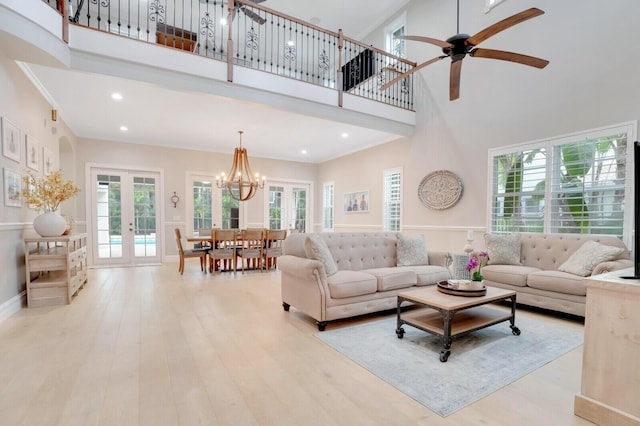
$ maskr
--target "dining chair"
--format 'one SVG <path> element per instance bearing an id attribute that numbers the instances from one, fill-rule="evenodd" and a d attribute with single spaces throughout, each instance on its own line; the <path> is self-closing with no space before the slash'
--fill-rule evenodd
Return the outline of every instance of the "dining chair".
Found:
<path id="1" fill-rule="evenodd" d="M 283 254 L 283 243 L 287 235 L 287 230 L 274 230 L 270 229 L 266 231 L 265 240 L 266 243 L 264 252 L 265 266 L 266 270 L 277 267 L 277 258 Z"/>
<path id="2" fill-rule="evenodd" d="M 179 228 L 175 228 L 175 232 L 176 240 L 180 258 L 179 269 L 180 274 L 182 275 L 184 271 L 184 258 L 199 258 L 200 262 L 201 270 L 205 272 L 207 251 L 202 249 L 185 249 L 183 245 L 182 240 L 181 232 Z"/>
<path id="3" fill-rule="evenodd" d="M 245 259 L 248 270 L 250 268 L 262 270 L 262 266 L 264 243 L 265 230 L 262 228 L 254 228 L 252 229 L 246 229 L 242 230 L 240 243 L 236 252 L 237 256 L 241 258 L 241 265 L 243 274 L 245 270 Z"/>
<path id="4" fill-rule="evenodd" d="M 221 268 L 215 268 L 221 259 L 224 261 L 224 269 L 227 270 L 228 261 L 234 272 L 237 270 L 236 262 L 237 230 L 231 229 L 215 229 L 211 231 L 212 235 L 212 246 L 208 251 L 210 259 L 209 267 L 210 273 L 217 269 L 221 270 Z"/>

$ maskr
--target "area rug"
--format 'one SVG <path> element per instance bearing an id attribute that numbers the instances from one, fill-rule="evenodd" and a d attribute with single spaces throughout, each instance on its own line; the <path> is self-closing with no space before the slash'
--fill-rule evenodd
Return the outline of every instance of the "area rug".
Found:
<path id="1" fill-rule="evenodd" d="M 513 382 L 577 347 L 583 343 L 583 331 L 576 330 L 516 316 L 516 325 L 521 329 L 521 336 L 513 335 L 507 321 L 454 339 L 449 360 L 445 363 L 438 361 L 442 343 L 439 338 L 404 324 L 405 335 L 403 339 L 398 339 L 395 332 L 397 319 L 393 317 L 339 329 L 316 333 L 316 337 L 379 377 L 441 416 L 445 417 Z"/>

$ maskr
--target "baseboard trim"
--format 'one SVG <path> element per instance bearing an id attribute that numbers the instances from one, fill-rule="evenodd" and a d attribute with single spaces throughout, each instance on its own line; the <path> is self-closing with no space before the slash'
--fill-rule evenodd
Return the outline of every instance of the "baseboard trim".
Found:
<path id="1" fill-rule="evenodd" d="M 26 306 L 26 290 L 8 300 L 1 305 L 0 306 L 0 322 L 2 322 L 21 310 L 23 306 Z"/>

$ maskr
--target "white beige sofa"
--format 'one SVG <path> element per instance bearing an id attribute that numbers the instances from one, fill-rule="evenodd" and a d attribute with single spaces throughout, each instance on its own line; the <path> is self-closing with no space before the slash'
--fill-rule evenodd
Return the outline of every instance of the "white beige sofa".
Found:
<path id="1" fill-rule="evenodd" d="M 281 272 L 281 287 L 283 308 L 287 311 L 292 306 L 315 319 L 319 330 L 323 331 L 329 321 L 397 308 L 397 293 L 412 287 L 431 285 L 451 277 L 445 265 L 448 254 L 443 252 L 427 251 L 424 264 L 398 267 L 398 249 L 401 249 L 401 264 L 422 262 L 406 262 L 407 239 L 413 239 L 398 233 L 336 233 L 292 234 L 284 241 L 283 254 L 277 263 Z M 310 240 L 324 242 L 335 264 L 328 266 L 321 260 L 307 257 Z M 335 273 L 327 272 L 333 268 Z"/>
<path id="2" fill-rule="evenodd" d="M 485 285 L 517 291 L 517 303 L 583 317 L 585 316 L 586 288 L 584 277 L 627 268 L 633 266 L 627 247 L 620 239 L 612 236 L 598 235 L 521 233 L 519 237 L 520 242 L 519 253 L 519 265 L 509 264 L 495 264 L 490 264 L 482 268 Z M 592 273 L 585 275 L 566 272 L 558 269 L 570 269 L 565 262 L 581 248 L 588 241 L 594 241 L 601 244 L 622 249 L 615 259 L 598 263 L 593 257 L 595 250 L 591 250 L 586 256 L 594 262 L 585 272 L 592 267 Z M 489 258 L 493 257 L 489 246 Z M 578 255 L 572 259 L 577 261 Z"/>

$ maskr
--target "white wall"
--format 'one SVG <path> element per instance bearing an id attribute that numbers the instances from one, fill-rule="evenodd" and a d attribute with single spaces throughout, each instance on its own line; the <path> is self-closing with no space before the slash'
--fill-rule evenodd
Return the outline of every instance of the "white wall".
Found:
<path id="1" fill-rule="evenodd" d="M 19 163 L 0 154 L 0 167 L 3 173 L 7 168 L 24 175 L 27 171 L 25 134 L 31 135 L 39 145 L 39 152 L 42 156 L 42 148 L 47 147 L 53 154 L 54 170 L 59 167 L 59 151 L 58 147 L 60 138 L 64 138 L 69 141 L 69 147 L 72 152 L 75 139 L 61 119 L 56 122 L 51 122 L 51 107 L 43 98 L 21 71 L 16 62 L 8 58 L 0 48 L 0 116 L 5 117 L 21 130 L 22 137 L 20 141 L 21 159 Z M 32 232 L 32 222 L 37 212 L 26 207 L 6 207 L 3 195 L 0 201 L 0 288 L 0 319 L 2 315 L 3 304 L 19 295 L 25 288 L 25 278 L 23 236 L 25 232 Z M 64 178 L 74 178 L 67 171 L 63 169 Z M 42 158 L 40 156 L 40 171 L 33 173 L 42 174 Z"/>
<path id="2" fill-rule="evenodd" d="M 634 0 L 607 2 L 592 0 L 555 1 L 551 0 L 522 1 L 508 0 L 488 14 L 483 13 L 484 1 L 461 0 L 460 31 L 472 34 L 500 20 L 531 7 L 538 7 L 547 13 L 513 27 L 483 42 L 480 47 L 512 51 L 548 59 L 551 63 L 542 70 L 502 61 L 466 57 L 462 68 L 460 100 L 449 102 L 449 60 L 445 59 L 423 69 L 416 80 L 417 118 L 418 124 L 412 137 L 322 164 L 319 181 L 335 181 L 337 200 L 346 192 L 369 187 L 373 204 L 381 195 L 382 169 L 404 166 L 404 187 L 403 223 L 405 231 L 426 233 L 430 246 L 460 252 L 465 242 L 467 229 L 483 231 L 487 223 L 487 153 L 490 148 L 529 141 L 640 119 L 640 50 L 635 44 L 640 3 Z M 414 0 L 407 5 L 407 34 L 429 36 L 444 40 L 456 32 L 456 1 Z M 417 195 L 417 186 L 426 174 L 439 169 L 451 170 L 460 176 L 465 186 L 460 202 L 448 210 L 434 211 L 421 205 Z M 337 227 L 381 223 L 380 207 L 375 206 L 369 215 L 336 216 Z M 417 42 L 407 42 L 408 57 L 420 63 L 441 54 L 437 47 Z M 379 29 L 370 35 L 368 43 L 384 46 L 383 30 Z M 476 232 L 474 247 L 482 249 L 481 232 Z"/>

